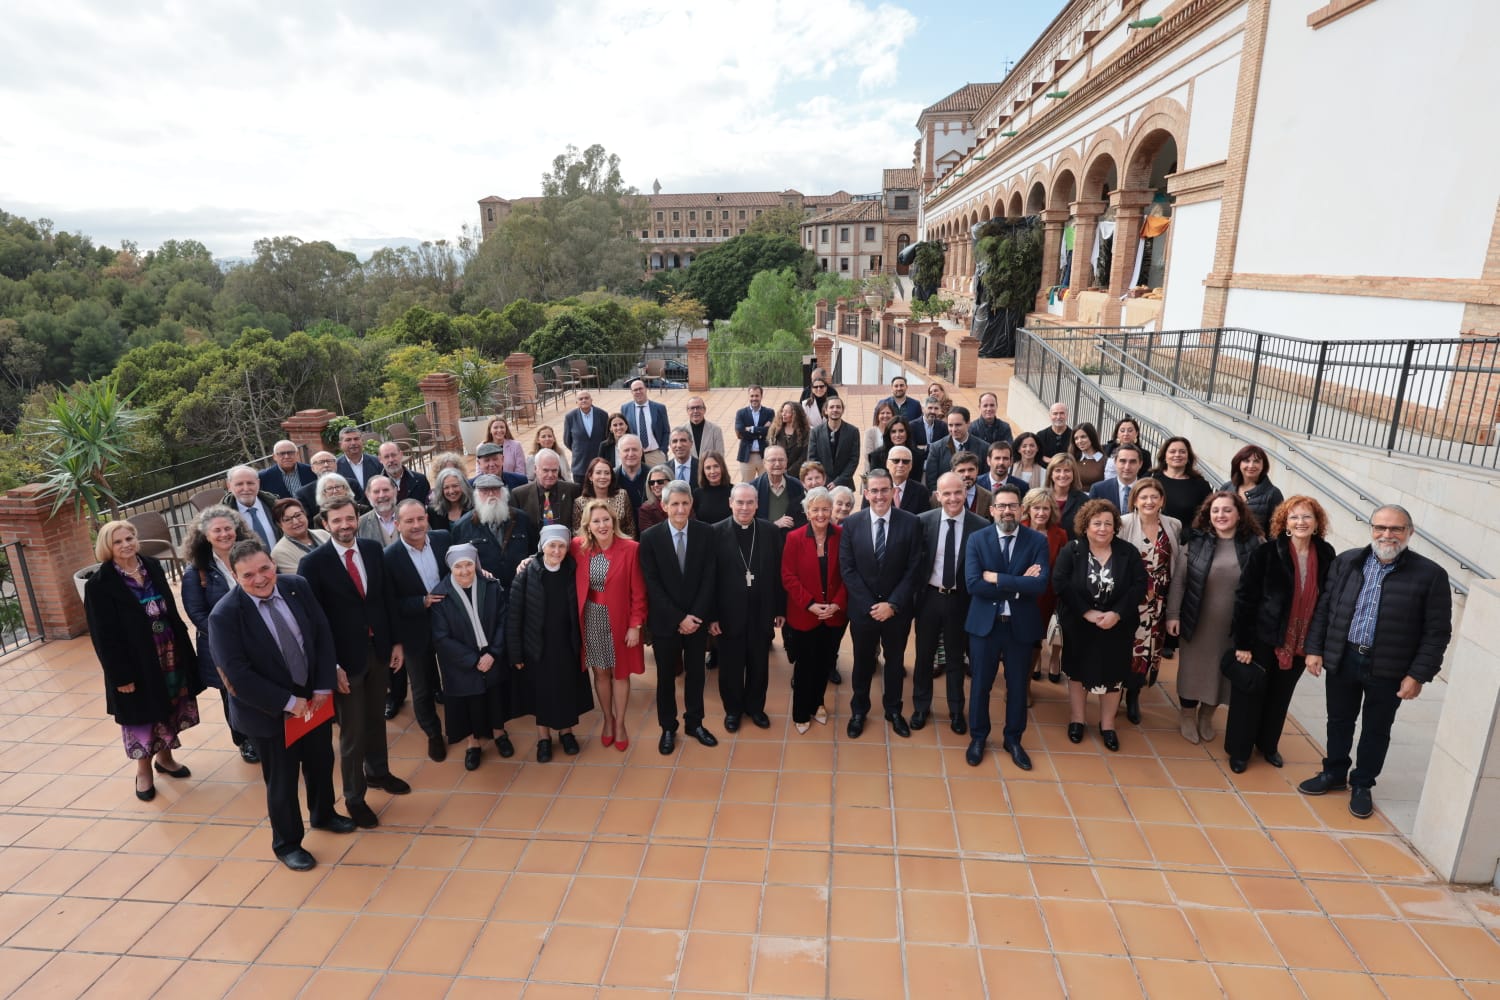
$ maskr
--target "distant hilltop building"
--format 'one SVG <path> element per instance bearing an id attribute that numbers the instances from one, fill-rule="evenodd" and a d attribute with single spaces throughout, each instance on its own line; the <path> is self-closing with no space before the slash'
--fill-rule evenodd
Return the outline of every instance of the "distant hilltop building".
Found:
<path id="1" fill-rule="evenodd" d="M 897 262 L 899 252 L 915 240 L 917 231 L 919 186 L 917 171 L 913 168 L 890 168 L 883 171 L 881 192 L 877 195 L 858 196 L 848 202 L 812 215 L 801 225 L 801 245 L 816 256 L 820 269 L 854 280 L 884 272 L 906 275 L 907 267 Z"/>
<path id="2" fill-rule="evenodd" d="M 827 195 L 806 195 L 794 189 L 777 192 L 662 193 L 660 182 L 655 182 L 652 193 L 641 196 L 646 203 L 643 227 L 638 231 L 650 272 L 689 266 L 698 253 L 744 233 L 755 219 L 771 209 L 787 208 L 811 215 L 836 206 L 849 205 L 855 198 L 843 189 Z M 485 239 L 518 206 L 541 202 L 540 196 L 509 199 L 491 196 L 479 200 L 481 229 Z"/>

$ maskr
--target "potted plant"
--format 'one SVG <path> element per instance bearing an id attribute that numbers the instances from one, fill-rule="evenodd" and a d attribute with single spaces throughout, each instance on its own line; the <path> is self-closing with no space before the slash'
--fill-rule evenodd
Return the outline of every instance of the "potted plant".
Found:
<path id="1" fill-rule="evenodd" d="M 28 422 L 28 432 L 39 439 L 44 462 L 52 471 L 42 479 L 43 495 L 53 499 L 53 515 L 70 505 L 79 513 L 86 509 L 95 526 L 118 515 L 120 501 L 110 484 L 110 478 L 123 468 L 138 429 L 151 418 L 151 413 L 131 408 L 131 394 L 121 395 L 117 373 L 63 390 L 47 402 L 42 415 Z M 82 599 L 84 585 L 101 564 L 95 562 L 75 572 L 74 579 Z"/>
<path id="2" fill-rule="evenodd" d="M 484 438 L 489 419 L 493 416 L 493 384 L 496 378 L 495 367 L 474 350 L 463 350 L 455 353 L 452 372 L 458 379 L 458 393 L 461 407 L 460 430 L 465 453 L 472 454 Z"/>
<path id="3" fill-rule="evenodd" d="M 886 305 L 894 295 L 894 282 L 890 275 L 885 273 L 875 273 L 865 277 L 862 282 L 862 288 L 866 304 L 872 308 L 876 313 L 883 311 Z"/>

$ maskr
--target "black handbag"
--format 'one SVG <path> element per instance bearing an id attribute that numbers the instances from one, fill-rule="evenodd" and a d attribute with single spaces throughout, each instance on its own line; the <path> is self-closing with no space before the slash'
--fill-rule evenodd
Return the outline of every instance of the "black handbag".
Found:
<path id="1" fill-rule="evenodd" d="M 1221 659 L 1220 670 L 1229 680 L 1233 690 L 1248 693 L 1255 693 L 1264 689 L 1267 681 L 1266 668 L 1254 660 L 1249 663 L 1241 663 L 1237 657 L 1235 649 L 1227 649 Z"/>

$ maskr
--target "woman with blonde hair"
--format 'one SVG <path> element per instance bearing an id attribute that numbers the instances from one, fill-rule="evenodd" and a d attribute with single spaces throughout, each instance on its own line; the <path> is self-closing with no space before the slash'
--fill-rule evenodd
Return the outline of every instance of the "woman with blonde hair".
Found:
<path id="1" fill-rule="evenodd" d="M 536 429 L 533 439 L 533 449 L 526 459 L 526 474 L 529 480 L 535 481 L 535 455 L 544 448 L 559 454 L 561 479 L 572 482 L 571 464 L 568 452 L 557 438 L 555 430 L 549 425 L 541 425 Z"/>
<path id="2" fill-rule="evenodd" d="M 615 508 L 601 499 L 583 500 L 579 529 L 569 548 L 576 567 L 575 580 L 581 626 L 583 666 L 593 675 L 597 699 L 605 721 L 600 743 L 625 752 L 630 745 L 625 726 L 630 690 L 630 676 L 645 672 L 641 633 L 647 618 L 647 591 L 639 562 L 638 543 L 622 534 Z"/>
<path id="3" fill-rule="evenodd" d="M 1059 507 L 1053 495 L 1044 487 L 1028 491 L 1022 499 L 1022 523 L 1047 537 L 1049 568 L 1055 562 L 1059 551 L 1070 539 L 1059 519 Z M 1061 640 L 1061 629 L 1049 627 L 1047 637 L 1040 643 L 1033 659 L 1032 680 L 1041 680 L 1043 658 L 1048 661 L 1048 680 L 1055 685 L 1061 682 L 1056 651 Z M 1048 626 L 1055 614 L 1057 598 L 1049 576 L 1049 583 L 1037 601 L 1044 627 Z"/>
<path id="4" fill-rule="evenodd" d="M 1079 464 L 1072 456 L 1061 452 L 1054 455 L 1048 463 L 1043 486 L 1058 507 L 1058 523 L 1070 540 L 1073 536 L 1073 522 L 1079 509 L 1089 498 L 1082 484 Z"/>
<path id="5" fill-rule="evenodd" d="M 1147 575 L 1147 585 L 1136 629 L 1131 672 L 1125 688 L 1127 718 L 1135 725 L 1141 724 L 1140 693 L 1142 687 L 1154 685 L 1165 643 L 1168 621 L 1176 621 L 1179 617 L 1185 578 L 1185 548 L 1181 541 L 1182 526 L 1176 519 L 1162 513 L 1166 494 L 1159 479 L 1148 477 L 1137 480 L 1131 491 L 1130 512 L 1122 517 L 1120 538 L 1136 546 L 1142 557 Z"/>

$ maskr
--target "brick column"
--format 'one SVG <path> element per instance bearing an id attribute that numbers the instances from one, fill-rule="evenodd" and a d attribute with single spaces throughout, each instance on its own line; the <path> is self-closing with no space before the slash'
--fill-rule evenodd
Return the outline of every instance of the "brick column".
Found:
<path id="1" fill-rule="evenodd" d="M 848 310 L 847 301 L 843 297 L 836 300 L 834 315 L 834 324 L 832 332 L 837 336 L 842 337 L 844 333 L 845 318 Z"/>
<path id="2" fill-rule="evenodd" d="M 815 325 L 818 329 L 827 330 L 828 314 L 828 301 L 825 299 L 819 299 L 815 305 Z"/>
<path id="3" fill-rule="evenodd" d="M 1109 293 L 1103 313 L 1103 324 L 1107 326 L 1119 325 L 1123 310 L 1122 298 L 1133 285 L 1135 277 L 1133 273 L 1144 211 L 1151 202 L 1153 193 L 1148 190 L 1118 190 L 1110 193 L 1110 202 L 1115 208 L 1116 229 L 1114 239 Z"/>
<path id="4" fill-rule="evenodd" d="M 428 418 L 432 425 L 436 451 L 462 452 L 462 440 L 459 423 L 461 415 L 460 401 L 458 393 L 458 376 L 448 372 L 439 372 L 426 375 L 417 383 L 423 395 Z"/>
<path id="5" fill-rule="evenodd" d="M 956 386 L 963 388 L 976 388 L 978 383 L 978 365 L 981 342 L 977 337 L 965 336 L 958 341 L 955 374 Z"/>
<path id="6" fill-rule="evenodd" d="M 693 392 L 707 392 L 710 387 L 708 353 L 709 355 L 709 344 L 706 337 L 693 337 L 687 342 L 688 374 L 688 389 Z"/>
<path id="7" fill-rule="evenodd" d="M 7 543 L 20 543 L 30 585 L 30 595 L 25 593 L 18 563 L 12 556 L 12 570 L 24 619 L 29 629 L 51 639 L 72 638 L 88 631 L 84 610 L 72 574 L 96 561 L 86 516 L 76 513 L 72 505 L 65 506 L 56 516 L 52 515 L 53 498 L 42 495 L 45 488 L 40 484 L 28 484 L 10 490 L 0 498 L 0 537 Z M 31 597 L 35 598 L 36 610 L 33 614 Z"/>
<path id="8" fill-rule="evenodd" d="M 859 318 L 860 340 L 864 342 L 879 338 L 877 333 L 873 339 L 870 330 L 870 321 L 874 311 L 867 305 L 860 308 L 859 313 Z"/>
<path id="9" fill-rule="evenodd" d="M 817 366 L 827 372 L 830 380 L 833 376 L 833 354 L 834 340 L 830 337 L 822 335 L 813 337 L 813 348 Z"/>
<path id="10" fill-rule="evenodd" d="M 1040 214 L 1043 224 L 1043 255 L 1040 287 L 1037 296 L 1035 307 L 1036 311 L 1045 311 L 1047 307 L 1048 291 L 1058 283 L 1063 232 L 1070 213 L 1065 209 L 1047 209 Z"/>
<path id="11" fill-rule="evenodd" d="M 929 375 L 934 378 L 943 378 L 937 374 L 938 370 L 937 365 L 939 350 L 945 343 L 947 331 L 942 325 L 934 324 L 929 336 L 927 344 L 927 355 L 922 361 Z"/>
<path id="12" fill-rule="evenodd" d="M 323 437 L 325 429 L 335 416 L 334 412 L 324 409 L 306 409 L 298 412 L 280 423 L 288 439 L 297 445 L 301 453 L 301 461 L 308 461 L 313 453 L 329 449 Z"/>
<path id="13" fill-rule="evenodd" d="M 506 357 L 504 362 L 509 378 L 511 392 L 518 395 L 524 400 L 534 401 L 526 407 L 526 416 L 528 420 L 535 419 L 539 411 L 537 401 L 537 390 L 534 366 L 534 359 L 530 354 L 515 352 Z"/>
<path id="14" fill-rule="evenodd" d="M 1071 204 L 1070 208 L 1075 218 L 1075 248 L 1069 286 L 1069 294 L 1065 308 L 1065 319 L 1076 320 L 1078 316 L 1078 294 L 1088 289 L 1092 283 L 1093 269 L 1092 248 L 1099 218 L 1108 205 L 1102 201 L 1079 201 Z"/>

